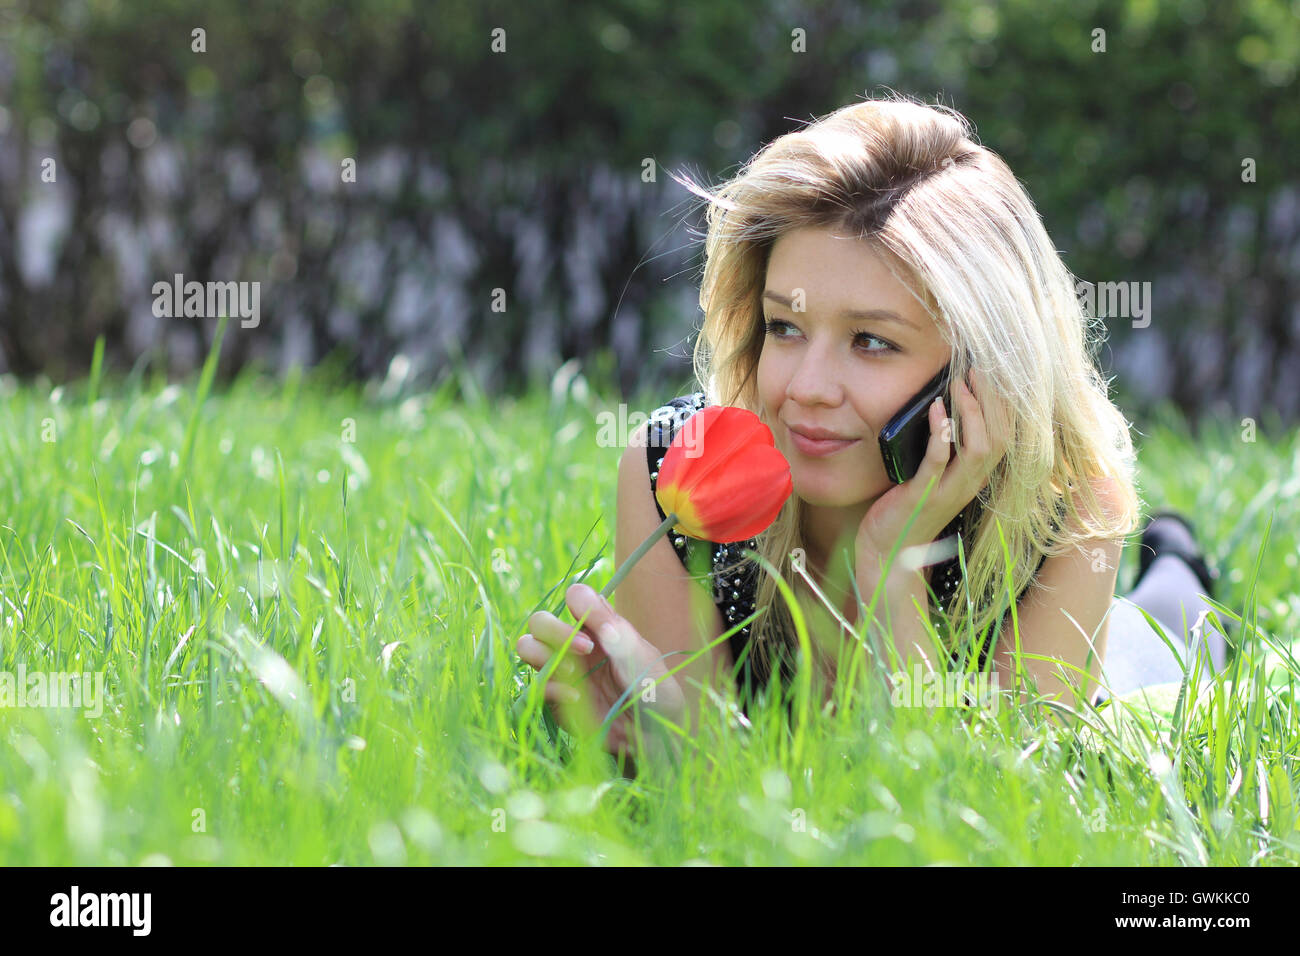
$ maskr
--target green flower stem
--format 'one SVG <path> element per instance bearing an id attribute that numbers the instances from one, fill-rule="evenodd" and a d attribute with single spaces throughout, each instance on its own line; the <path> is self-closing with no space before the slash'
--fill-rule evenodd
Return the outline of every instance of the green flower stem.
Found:
<path id="1" fill-rule="evenodd" d="M 669 513 L 663 521 L 630 555 L 605 586 L 601 589 L 600 594 L 606 598 L 610 597 L 618 585 L 648 550 L 676 524 L 678 520 L 676 513 Z M 566 603 L 563 598 L 552 613 L 558 617 L 565 608 Z"/>

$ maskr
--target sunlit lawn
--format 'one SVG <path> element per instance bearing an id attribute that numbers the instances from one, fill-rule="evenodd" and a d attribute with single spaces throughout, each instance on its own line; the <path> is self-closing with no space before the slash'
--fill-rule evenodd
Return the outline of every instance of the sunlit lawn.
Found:
<path id="1" fill-rule="evenodd" d="M 745 726 L 722 704 L 709 708 L 699 739 L 684 742 L 681 763 L 624 779 L 601 748 L 563 735 L 553 745 L 534 693 L 534 672 L 513 654 L 526 618 L 583 575 L 598 587 L 611 576 L 618 448 L 597 443 L 597 414 L 619 404 L 561 380 L 520 400 L 483 397 L 456 375 L 433 392 L 384 394 L 316 376 L 282 385 L 248 375 L 227 386 L 97 378 L 62 389 L 3 380 L 0 404 L 0 671 L 104 673 L 104 713 L 16 706 L 0 708 L 0 864 L 656 863 L 1291 864 L 1298 863 L 1296 663 L 1283 653 L 1298 606 L 1296 579 L 1300 447 L 1295 440 L 1244 442 L 1236 424 L 1207 428 L 1195 443 L 1175 424 L 1143 424 L 1143 496 L 1190 512 L 1224 566 L 1223 605 L 1248 618 L 1236 686 L 1221 682 L 1192 707 L 1164 700 L 1146 720 L 1110 718 L 1085 740 L 1049 730 L 1038 711 L 896 708 L 879 693 L 787 732 L 773 710 Z M 668 388 L 629 406 L 646 412 L 683 389 Z M 1120 577 L 1125 586 L 1136 558 L 1131 544 Z"/>

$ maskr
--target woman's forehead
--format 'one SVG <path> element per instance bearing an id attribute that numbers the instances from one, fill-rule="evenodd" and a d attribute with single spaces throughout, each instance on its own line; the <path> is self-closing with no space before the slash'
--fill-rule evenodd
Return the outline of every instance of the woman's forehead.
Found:
<path id="1" fill-rule="evenodd" d="M 816 308 L 835 311 L 862 308 L 922 308 L 908 288 L 917 286 L 911 271 L 896 257 L 871 240 L 854 237 L 834 229 L 806 227 L 786 233 L 777 240 L 768 259 L 765 276 L 767 289 L 789 297 L 790 290 L 801 289 L 810 309 L 814 307 L 810 299 L 817 298 Z M 867 300 L 885 300 L 882 305 Z"/>

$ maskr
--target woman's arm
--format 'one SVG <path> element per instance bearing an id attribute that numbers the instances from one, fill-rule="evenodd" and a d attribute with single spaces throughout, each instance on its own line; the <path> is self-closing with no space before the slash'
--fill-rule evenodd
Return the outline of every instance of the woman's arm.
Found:
<path id="1" fill-rule="evenodd" d="M 891 673 L 887 678 L 892 693 L 894 679 L 900 674 L 910 674 L 914 663 L 920 663 L 923 673 L 943 667 L 942 655 L 932 644 L 921 619 L 928 614 L 928 579 L 924 573 L 895 567 L 888 575 L 875 611 L 877 633 L 887 645 L 882 647 L 889 664 L 893 666 L 894 659 L 887 646 L 891 635 L 900 671 Z M 857 572 L 858 588 L 865 604 L 869 604 L 878 586 L 879 575 L 868 567 Z"/>
<path id="2" fill-rule="evenodd" d="M 1109 619 L 1107 613 L 1113 600 L 1123 538 L 1093 538 L 1079 544 L 1072 552 L 1046 558 L 1035 582 L 1022 597 L 1016 608 L 1022 653 L 1057 659 L 1089 673 L 1084 691 L 1088 701 L 1095 694 L 1106 644 Z M 1061 676 L 1061 667 L 1053 661 L 1028 659 L 1021 659 L 1026 673 L 1037 681 L 1039 693 L 1073 707 L 1074 695 Z M 1010 687 L 1014 665 L 1015 637 L 1011 613 L 1007 615 L 992 658 L 1003 688 Z M 1114 481 L 1106 480 L 1094 485 L 1103 507 L 1112 514 L 1119 507 Z M 1083 681 L 1081 671 L 1065 667 L 1065 678 L 1076 684 Z"/>
<path id="3" fill-rule="evenodd" d="M 696 735 L 704 696 L 702 687 L 710 683 L 717 689 L 730 682 L 731 649 L 725 640 L 684 666 L 682 662 L 716 640 L 725 630 L 719 610 L 708 598 L 708 587 L 692 579 L 665 535 L 651 547 L 618 587 L 615 596 L 616 610 L 661 654 L 671 654 L 662 664 L 672 673 L 687 703 L 689 719 L 688 734 Z M 633 435 L 619 462 L 615 543 L 616 567 L 621 568 L 633 550 L 661 524 L 650 482 L 646 448 L 647 430 L 642 428 Z"/>

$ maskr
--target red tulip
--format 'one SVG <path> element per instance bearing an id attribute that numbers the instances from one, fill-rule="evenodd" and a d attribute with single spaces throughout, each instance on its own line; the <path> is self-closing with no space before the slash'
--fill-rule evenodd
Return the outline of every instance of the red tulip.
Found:
<path id="1" fill-rule="evenodd" d="M 718 543 L 730 543 L 752 539 L 770 526 L 793 490 L 789 463 L 775 445 L 771 430 L 751 411 L 731 406 L 707 406 L 687 419 L 668 448 L 659 469 L 655 498 L 666 515 L 678 517 L 673 529 L 688 536 Z"/>
<path id="2" fill-rule="evenodd" d="M 719 543 L 731 543 L 755 537 L 769 527 L 794 489 L 788 462 L 775 445 L 771 430 L 753 413 L 733 406 L 707 406 L 690 416 L 677 431 L 660 465 L 655 495 L 667 518 L 637 547 L 599 593 L 608 598 L 620 582 L 658 539 L 672 529 L 687 536 Z M 565 605 L 563 599 L 552 612 L 558 617 Z"/>

